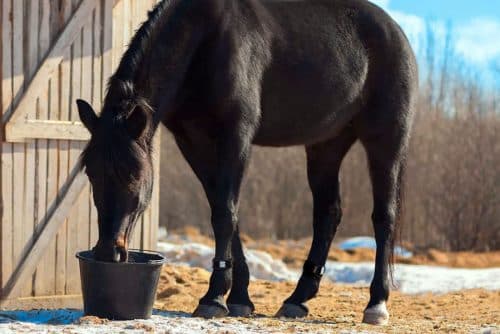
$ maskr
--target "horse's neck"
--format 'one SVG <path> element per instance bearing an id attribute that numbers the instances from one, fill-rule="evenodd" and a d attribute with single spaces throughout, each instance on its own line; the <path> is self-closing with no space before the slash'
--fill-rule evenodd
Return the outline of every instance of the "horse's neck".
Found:
<path id="1" fill-rule="evenodd" d="M 167 2 L 161 2 L 152 13 L 148 21 L 144 23 L 132 40 L 128 49 L 125 53 L 115 73 L 111 79 L 105 105 L 113 105 L 134 95 L 142 98 L 148 102 L 154 110 L 153 119 L 155 130 L 174 101 L 173 100 L 179 90 L 195 52 L 207 31 L 196 15 L 192 15 L 191 1 L 174 1 L 172 7 L 165 8 Z M 102 112 L 106 112 L 106 107 Z M 109 112 L 114 112 L 110 108 Z"/>

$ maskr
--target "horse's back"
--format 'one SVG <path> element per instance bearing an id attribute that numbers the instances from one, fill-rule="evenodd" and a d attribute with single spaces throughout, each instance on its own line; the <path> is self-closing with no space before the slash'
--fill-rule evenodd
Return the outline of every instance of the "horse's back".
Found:
<path id="1" fill-rule="evenodd" d="M 366 103 L 384 86 L 397 85 L 397 81 L 411 81 L 414 74 L 414 58 L 404 34 L 394 21 L 379 8 L 363 0 L 348 0 L 270 1 L 261 1 L 273 20 L 274 38 L 271 62 L 264 74 L 262 86 L 260 127 L 255 140 L 256 144 L 276 146 L 310 144 L 333 137 L 361 111 Z"/>

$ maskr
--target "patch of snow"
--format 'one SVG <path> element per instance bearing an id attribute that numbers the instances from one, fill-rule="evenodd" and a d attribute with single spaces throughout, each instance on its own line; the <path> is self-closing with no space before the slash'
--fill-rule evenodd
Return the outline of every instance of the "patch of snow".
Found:
<path id="1" fill-rule="evenodd" d="M 166 227 L 162 226 L 160 226 L 158 227 L 157 236 L 158 240 L 163 240 L 167 238 L 168 236 L 167 230 Z"/>
<path id="2" fill-rule="evenodd" d="M 373 277 L 374 268 L 373 267 L 374 265 L 370 263 L 369 265 L 365 264 L 336 262 L 328 261 L 325 267 L 325 273 L 324 275 L 336 283 L 349 284 L 365 285 L 370 284 Z"/>
<path id="3" fill-rule="evenodd" d="M 200 267 L 210 271 L 212 270 L 212 260 L 214 256 L 214 251 L 212 247 L 196 243 L 188 243 L 180 245 L 166 242 L 159 242 L 157 249 L 164 254 L 168 262 L 187 265 L 193 267 Z M 281 260 L 273 259 L 269 253 L 261 251 L 246 249 L 245 256 L 253 279 L 257 279 L 277 281 L 291 280 L 295 280 L 299 278 L 299 274 L 295 271 L 289 269 Z"/>
<path id="4" fill-rule="evenodd" d="M 500 268 L 486 269 L 460 269 L 430 266 L 396 264 L 395 268 L 394 277 L 397 289 L 404 293 L 413 294 L 428 293 L 444 293 L 466 289 L 482 288 L 492 290 L 500 290 Z M 300 271 L 290 269 L 281 260 L 272 258 L 269 253 L 255 250 L 246 250 L 245 252 L 251 275 L 253 279 L 259 279 L 275 281 L 296 281 L 300 275 Z M 204 268 L 211 272 L 214 251 L 212 247 L 196 243 L 186 243 L 181 245 L 164 242 L 159 242 L 158 248 L 166 257 L 168 261 L 172 263 Z M 374 263 L 346 263 L 329 261 L 326 266 L 325 275 L 333 281 L 339 283 L 346 284 L 369 285 L 372 279 L 374 270 Z M 344 247 L 367 246 L 370 238 L 355 238 L 347 240 Z"/>
<path id="5" fill-rule="evenodd" d="M 298 272 L 289 269 L 283 261 L 275 259 L 267 252 L 255 250 L 246 250 L 245 255 L 250 272 L 252 277 L 258 279 L 278 281 L 289 280 L 298 280 L 300 276 Z"/>
<path id="6" fill-rule="evenodd" d="M 64 309 L 49 311 L 22 311 L 0 312 L 0 333 L 5 334 L 17 333 L 28 334 L 64 333 L 69 334 L 93 334 L 124 333 L 128 334 L 149 333 L 187 334 L 202 333 L 229 333 L 234 334 L 259 333 L 278 333 L 289 332 L 292 328 L 294 332 L 309 333 L 320 333 L 325 331 L 319 329 L 313 321 L 303 321 L 299 324 L 289 320 L 282 319 L 273 321 L 272 326 L 264 324 L 260 318 L 246 319 L 236 319 L 232 318 L 208 320 L 197 318 L 192 318 L 186 314 L 173 312 L 155 312 L 151 319 L 145 320 L 121 321 L 109 321 L 103 320 L 101 324 L 95 324 L 89 321 L 77 322 L 82 315 L 81 311 Z M 344 331 L 341 333 L 358 333 L 354 331 Z"/>
<path id="7" fill-rule="evenodd" d="M 376 242 L 374 238 L 370 237 L 366 237 L 360 236 L 362 237 L 355 237 L 344 240 L 338 247 L 342 250 L 353 250 L 362 248 L 376 250 Z M 406 258 L 409 258 L 413 256 L 412 252 L 409 251 L 401 247 L 396 246 L 394 251 L 395 255 Z"/>
<path id="8" fill-rule="evenodd" d="M 468 289 L 473 289 L 480 288 L 490 290 L 500 290 L 500 268 L 482 269 L 462 269 L 431 266 L 413 265 L 395 264 L 394 278 L 397 289 L 404 293 L 410 294 L 433 293 L 439 294 Z M 325 275 L 333 281 L 338 283 L 351 284 L 369 285 L 373 277 L 374 267 L 374 263 L 342 263 L 329 261 L 326 266 Z"/>

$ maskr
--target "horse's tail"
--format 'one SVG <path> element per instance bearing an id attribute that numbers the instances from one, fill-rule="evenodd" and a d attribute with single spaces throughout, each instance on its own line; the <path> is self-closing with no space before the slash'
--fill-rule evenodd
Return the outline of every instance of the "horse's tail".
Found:
<path id="1" fill-rule="evenodd" d="M 390 241 L 389 273 L 391 285 L 395 286 L 394 277 L 395 249 L 398 244 L 401 245 L 402 239 L 403 226 L 405 187 L 405 180 L 407 156 L 406 151 L 401 158 L 397 178 L 396 201 L 396 212 L 393 235 Z"/>

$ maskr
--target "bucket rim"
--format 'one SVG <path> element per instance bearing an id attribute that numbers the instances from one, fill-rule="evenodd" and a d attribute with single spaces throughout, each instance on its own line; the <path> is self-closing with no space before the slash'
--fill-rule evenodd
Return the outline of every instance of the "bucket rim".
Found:
<path id="1" fill-rule="evenodd" d="M 161 258 L 156 260 L 151 260 L 147 262 L 111 262 L 99 261 L 92 258 L 84 255 L 85 254 L 92 254 L 92 250 L 78 251 L 75 255 L 75 257 L 84 262 L 89 263 L 103 264 L 113 266 L 156 266 L 165 264 L 167 261 L 166 257 L 161 253 L 156 251 L 146 250 L 133 249 L 129 249 L 128 252 L 143 254 L 154 255 Z"/>

